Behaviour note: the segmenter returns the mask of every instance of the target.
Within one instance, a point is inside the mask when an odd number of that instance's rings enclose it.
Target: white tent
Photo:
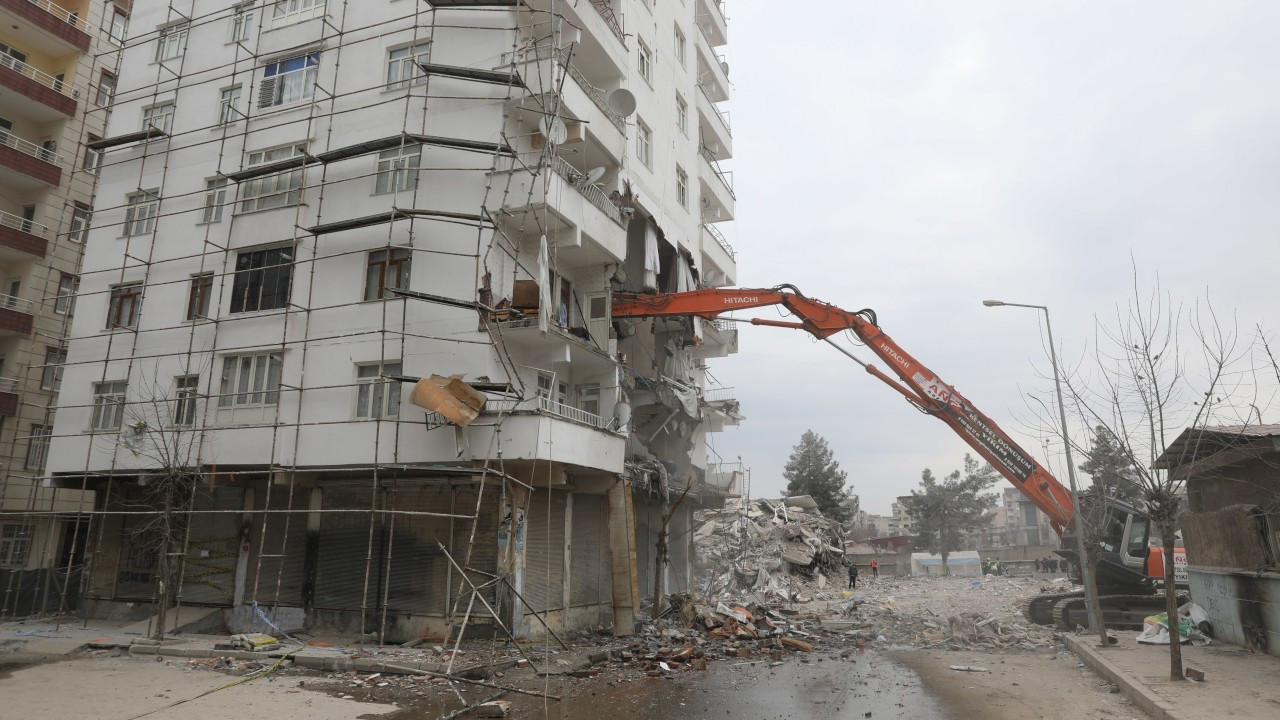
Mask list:
[[[949,554],[947,560],[947,566],[952,576],[967,576],[978,577],[982,576],[980,556],[977,551],[956,551]],[[940,555],[924,553],[911,553],[911,572],[912,576],[943,575],[942,559]]]

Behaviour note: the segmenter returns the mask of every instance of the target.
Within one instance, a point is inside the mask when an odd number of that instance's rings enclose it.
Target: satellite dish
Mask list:
[[[720,64],[722,70],[726,77],[729,75],[729,65],[726,61],[722,61]]]
[[[614,407],[614,422],[616,427],[626,427],[630,422],[632,414],[631,406],[626,401],[618,401]]]
[[[633,93],[625,89],[620,88],[610,92],[606,99],[606,103],[611,110],[622,117],[628,117],[635,112],[637,105],[636,99]]]
[[[549,142],[556,145],[564,143],[568,136],[568,131],[564,122],[557,118],[549,117],[544,120],[543,127],[544,134]]]
[[[602,178],[606,171],[605,167],[595,167],[588,171],[584,179],[584,184],[590,185],[596,183]]]

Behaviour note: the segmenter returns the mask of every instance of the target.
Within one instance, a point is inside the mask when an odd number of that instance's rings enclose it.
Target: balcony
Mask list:
[[[500,321],[496,325],[506,347],[521,364],[533,367],[551,367],[566,363],[585,372],[602,373],[611,372],[615,363],[608,353],[607,330],[596,345],[596,338],[586,339],[580,335],[581,329],[570,330],[551,321],[547,335],[539,330],[537,314],[532,317]]]
[[[709,287],[732,286],[736,284],[736,251],[719,230],[714,225],[705,223],[702,226],[702,253],[704,272],[704,280]]]
[[[699,88],[696,99],[699,116],[699,133],[704,145],[714,144],[716,157],[720,159],[726,159],[732,157],[732,135],[728,113],[720,110],[703,88]]]
[[[714,47],[722,46],[727,44],[727,19],[724,13],[724,0],[697,0],[696,17],[696,22],[709,43]]]
[[[613,204],[604,188],[598,183],[586,183],[586,170],[571,165],[561,157],[525,156],[525,166],[538,169],[536,173],[521,169],[510,171],[513,175],[506,194],[509,203],[502,211],[504,225],[513,231],[535,237],[543,231],[555,242],[559,256],[574,265],[620,262],[625,256],[627,219],[619,208]]]
[[[8,378],[0,377],[0,417],[16,417],[18,408],[18,380],[13,378]]]
[[[22,35],[28,46],[46,55],[56,56],[74,52],[86,52],[90,49],[91,30],[82,14],[68,10],[47,0],[0,0],[0,22]]]
[[[42,186],[59,186],[61,179],[61,166],[64,161],[59,155],[8,132],[0,131],[0,184],[27,190],[38,188]]]
[[[694,350],[695,357],[702,359],[724,357],[738,352],[738,330],[734,321],[720,319],[701,321],[702,341]],[[708,391],[706,398],[710,402],[712,391]]]
[[[626,120],[610,108],[607,102],[607,92],[593,84],[575,64],[567,61],[566,53],[548,45],[542,45],[514,54],[504,53],[501,64],[494,70],[509,71],[514,67],[524,82],[537,95],[517,97],[512,101],[537,116],[530,119],[535,123],[542,121],[546,107],[551,107],[551,91],[540,90],[561,87],[559,110],[561,118],[567,123],[577,122],[584,123],[576,140],[594,140],[616,163],[625,152]],[[568,75],[566,82],[560,83],[562,75]]]
[[[7,295],[0,295],[0,337],[29,336],[32,330],[35,307],[31,301]]]
[[[697,75],[697,83],[707,94],[711,101],[715,103],[726,101],[730,99],[729,92],[728,63],[724,58],[707,45],[705,37],[695,43],[697,59],[696,63]]]
[[[622,473],[625,454],[625,433],[608,428],[609,421],[598,415],[542,397],[523,400],[490,400],[479,418],[465,429],[469,456],[461,459],[479,460],[501,446],[503,460],[553,462],[616,473]],[[501,432],[500,443],[493,435]]]
[[[734,388],[712,388],[705,390],[703,400],[707,411],[704,416],[704,421],[709,432],[719,432],[728,427],[737,427],[744,418],[740,413],[740,407]]]
[[[8,111],[39,123],[43,123],[75,116],[79,92],[59,76],[52,76],[6,54],[0,54],[0,90],[0,102]]]
[[[704,222],[721,222],[733,219],[736,198],[732,185],[732,173],[721,170],[713,154],[704,147],[701,152],[703,162],[700,163],[699,176],[702,197],[701,201],[702,213]]]
[[[28,260],[46,257],[49,231],[46,226],[0,210],[0,259]]]

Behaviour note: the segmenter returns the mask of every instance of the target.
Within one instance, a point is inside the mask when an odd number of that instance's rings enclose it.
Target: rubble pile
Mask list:
[[[838,523],[823,516],[809,497],[801,497],[778,500],[729,500],[722,510],[704,510],[697,513],[694,533],[695,561],[700,571],[698,587],[704,597],[727,599],[754,592],[758,603],[774,600],[797,602],[834,597],[830,583],[842,584],[845,577],[842,529]]]

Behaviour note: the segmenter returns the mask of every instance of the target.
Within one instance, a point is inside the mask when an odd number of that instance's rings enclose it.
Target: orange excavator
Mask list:
[[[875,311],[867,309],[851,312],[804,295],[793,284],[764,289],[723,288],[661,294],[613,293],[612,319],[681,316],[714,319],[727,312],[779,305],[795,317],[795,321],[761,318],[740,321],[756,325],[800,329],[832,345],[898,393],[921,412],[936,417],[950,427],[1045,514],[1061,538],[1061,546],[1057,553],[1072,562],[1078,575],[1075,537],[1067,531],[1075,508],[1070,491],[1013,440],[1000,427],[880,329]],[[1101,560],[1096,572],[1105,625],[1141,627],[1143,618],[1164,611],[1164,599],[1159,586],[1163,571],[1161,547],[1149,547],[1150,520],[1141,509],[1114,498],[1086,494],[1080,499],[1088,518],[1096,518],[1103,533]],[[1057,625],[1068,630],[1088,624],[1082,591],[1038,595],[1030,599],[1025,610],[1032,622]],[[830,338],[848,330],[892,370],[893,376],[860,359]]]

